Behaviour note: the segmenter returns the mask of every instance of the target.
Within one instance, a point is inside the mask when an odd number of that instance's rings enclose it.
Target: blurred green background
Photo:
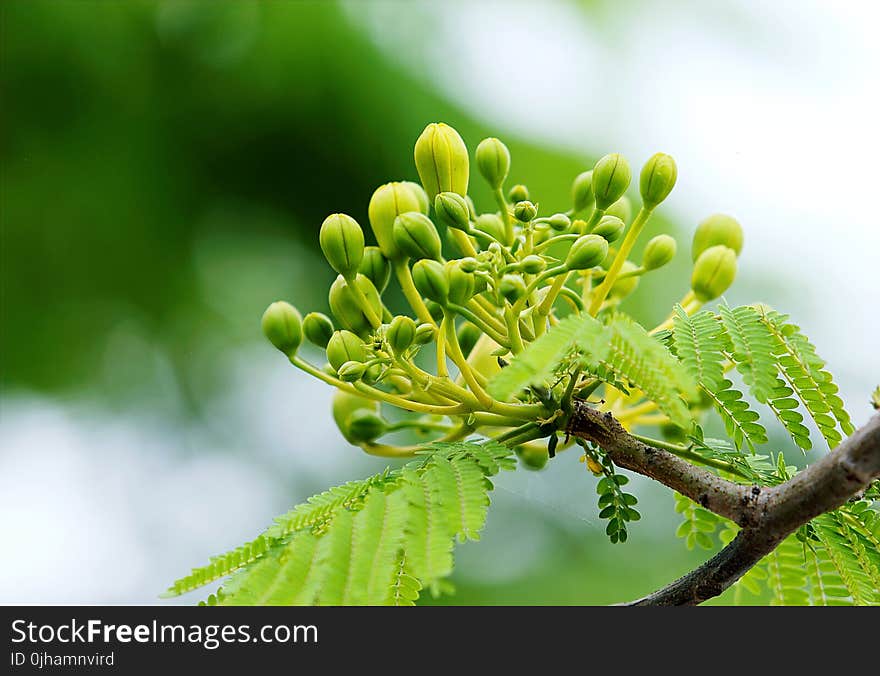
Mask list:
[[[442,69],[418,59],[386,22],[397,16],[445,49],[456,22],[438,26],[436,4],[392,2],[56,2],[8,0],[2,4],[2,100],[0,225],[3,458],[5,541],[19,544],[3,558],[14,582],[0,588],[0,601],[151,602],[174,576],[257,533],[273,516],[328,485],[377,471],[383,463],[345,445],[330,421],[326,388],[291,370],[261,340],[258,317],[269,302],[285,297],[304,310],[326,310],[326,290],[334,277],[317,248],[317,230],[326,213],[342,211],[366,223],[366,204],[375,187],[389,180],[415,179],[411,146],[426,123],[441,120],[456,126],[472,149],[483,136],[499,135],[513,151],[511,182],[525,182],[546,211],[566,209],[571,178],[628,136],[598,128],[568,143],[544,139],[519,124],[496,125],[491,112],[467,104],[468,93],[452,97]],[[567,453],[543,472],[502,476],[483,543],[461,548],[451,603],[608,603],[647,593],[706,558],[675,541],[671,494],[638,481],[644,516],[626,545],[610,545],[596,517],[594,479]],[[650,322],[660,319],[686,287],[686,254],[655,277],[650,298],[636,296],[629,308]],[[606,47],[634,3],[560,3]],[[505,35],[506,5],[489,3],[482,13],[499,24],[482,26],[491,54],[518,49]],[[530,97],[531,82],[510,71],[502,81],[528,109],[540,109],[549,121],[564,102]],[[492,204],[478,178],[472,193],[479,207]],[[651,231],[690,232],[661,217]],[[755,270],[765,296],[773,272]]]

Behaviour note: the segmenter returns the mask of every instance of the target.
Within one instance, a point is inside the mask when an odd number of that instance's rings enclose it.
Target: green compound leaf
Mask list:
[[[702,391],[710,400],[722,419],[727,432],[738,449],[745,443],[754,452],[756,446],[767,442],[766,429],[758,422],[759,416],[743,398],[741,393],[733,387],[732,382],[724,377],[723,363],[725,359],[723,352],[727,345],[728,339],[723,326],[715,314],[705,309],[690,317],[677,304],[673,324],[672,344],[679,359],[692,376],[697,380]]]
[[[833,382],[831,374],[824,370],[825,362],[817,354],[815,348],[801,332],[799,327],[789,322],[787,316],[774,311],[769,311],[760,315],[765,326],[775,340],[773,353],[782,376],[788,386],[804,405],[831,449],[842,440],[843,435],[852,434],[854,428],[838,394],[838,388]],[[836,428],[839,423],[840,431]]]
[[[452,551],[456,540],[477,539],[485,522],[492,484],[488,477],[516,465],[510,450],[497,443],[452,442],[427,445],[421,459],[395,471],[387,471],[361,482],[353,482],[320,494],[276,520],[276,524],[257,540],[266,544],[262,550],[249,549],[249,560],[240,563],[222,589],[208,599],[208,605],[412,605],[425,585],[437,594],[453,567]],[[198,579],[190,575],[187,584],[177,583],[168,591],[180,594]],[[219,576],[220,567],[214,566],[211,573]]]
[[[501,401],[506,401],[530,385],[542,384],[551,377],[569,353],[576,349],[582,352],[589,352],[594,360],[599,361],[605,357],[608,336],[602,324],[588,314],[573,314],[562,320],[543,335],[530,344],[488,383],[488,394]]]
[[[758,402],[767,404],[786,429],[799,448],[805,451],[812,447],[808,428],[803,423],[803,416],[798,410],[798,400],[793,397],[794,392],[779,376],[779,365],[777,361],[777,339],[767,326],[758,310],[750,306],[743,306],[732,309],[722,304],[719,308],[721,319],[731,343],[730,357]]]
[[[611,335],[608,351],[607,364],[618,376],[643,392],[647,398],[655,402],[660,410],[668,416],[673,423],[683,428],[691,427],[692,419],[690,412],[682,396],[694,398],[697,391],[697,382],[685,367],[658,341],[649,335],[644,328],[625,315],[617,315],[612,318],[607,327]]]

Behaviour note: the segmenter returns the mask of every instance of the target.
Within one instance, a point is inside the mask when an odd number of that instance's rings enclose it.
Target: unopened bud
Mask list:
[[[391,268],[388,260],[382,253],[378,246],[367,246],[364,251],[364,256],[359,268],[359,272],[369,279],[380,294],[384,292],[390,278]]]
[[[537,208],[532,202],[525,200],[527,201],[521,201],[515,204],[514,209],[514,215],[517,220],[524,223],[528,223],[536,217],[537,213]]]
[[[303,336],[302,319],[300,313],[289,303],[282,301],[276,301],[268,306],[262,316],[261,324],[262,330],[267,339],[279,350],[291,358],[295,354],[302,342]]]
[[[369,221],[379,247],[386,257],[393,260],[402,256],[394,241],[393,234],[393,226],[396,218],[403,213],[420,211],[420,204],[414,192],[403,183],[397,182],[392,182],[379,187],[372,195],[368,209]]]
[[[529,192],[526,186],[518,183],[511,188],[508,194],[508,200],[512,203],[517,203],[521,201],[525,201],[529,199]]]
[[[481,231],[473,233],[477,240],[484,249],[488,247],[493,240],[502,244],[506,244],[506,231],[504,223],[498,215],[491,213],[487,213],[477,217],[475,224],[476,230]],[[492,239],[487,239],[482,233],[489,236]]]
[[[643,255],[642,262],[642,267],[648,270],[652,270],[657,269],[667,264],[674,258],[677,248],[676,240],[668,234],[662,234],[654,237],[646,244]]]
[[[475,292],[475,279],[473,274],[464,271],[457,261],[449,261],[445,266],[449,289],[448,295],[450,302],[459,305],[464,305],[472,298]]]
[[[328,262],[333,269],[344,276],[349,277],[357,272],[364,255],[364,236],[360,225],[350,216],[343,214],[332,214],[325,219],[321,227],[319,237],[320,246]]]
[[[471,257],[466,257],[458,260],[459,265],[464,272],[471,273],[475,272],[479,267],[479,263],[475,258]]]
[[[410,181],[403,181],[402,183],[412,191],[416,198],[420,207],[419,211],[424,214],[428,215],[431,203],[423,187],[418,183]]]
[[[456,130],[443,123],[432,123],[427,126],[416,142],[414,152],[415,163],[422,184],[432,201],[439,192],[454,192],[463,196],[467,194],[469,175],[469,161],[468,152],[463,140]]]
[[[422,345],[430,342],[434,339],[436,331],[432,325],[428,323],[423,323],[418,325],[415,335],[414,344],[418,345]]]
[[[570,270],[580,270],[592,268],[602,262],[608,252],[608,242],[600,236],[595,234],[587,234],[580,237],[573,243],[566,258],[565,265]]]
[[[323,314],[318,312],[310,312],[303,318],[303,332],[306,338],[312,343],[322,349],[326,347],[334,331],[334,327],[330,318]]]
[[[521,276],[513,274],[505,274],[500,283],[500,289],[501,293],[510,303],[514,303],[522,297],[526,291],[526,286],[524,281]]]
[[[326,349],[327,358],[333,369],[337,371],[347,362],[363,362],[366,358],[366,351],[364,341],[352,332],[347,330],[335,331],[331,337]]]
[[[332,406],[332,417],[338,428],[347,441],[351,443],[358,443],[355,439],[350,436],[348,423],[350,418],[356,411],[363,411],[378,414],[379,408],[379,402],[339,389],[333,393]]]
[[[449,292],[449,286],[443,265],[435,260],[426,258],[416,262],[412,269],[412,278],[417,289],[422,296],[437,303],[442,306],[446,304]]]
[[[656,153],[646,163],[643,167],[640,176],[640,191],[644,207],[648,209],[652,209],[665,200],[675,185],[677,177],[677,167],[673,158],[669,155],[662,153]]]
[[[566,231],[571,225],[571,219],[565,214],[561,213],[557,213],[548,218],[547,221],[551,228],[558,232]]]
[[[441,241],[438,233],[432,221],[426,216],[419,212],[407,212],[397,217],[393,226],[393,235],[396,246],[400,252],[409,257],[417,260],[425,258],[439,259],[441,254]]]
[[[623,196],[631,181],[631,171],[628,163],[624,157],[616,152],[605,156],[596,163],[592,175],[592,186],[597,208],[605,210],[622,196]]]
[[[507,177],[510,167],[511,160],[509,150],[498,138],[486,138],[477,147],[475,155],[478,168],[481,174],[493,190],[499,189]]]
[[[624,195],[605,210],[604,214],[619,217],[625,224],[631,222],[632,218],[632,203],[628,196]]]
[[[735,279],[737,267],[736,251],[724,245],[716,245],[708,248],[700,254],[694,265],[691,282],[691,287],[697,299],[702,302],[707,302],[719,297],[727,290]]]
[[[622,299],[628,296],[635,291],[638,286],[640,280],[640,276],[630,276],[617,279],[609,291],[609,296],[618,299]],[[639,268],[632,262],[627,260],[623,264],[620,270],[620,275],[634,271]]]
[[[743,247],[743,230],[737,220],[730,216],[722,214],[713,214],[702,221],[698,226],[694,234],[692,246],[692,258],[695,262],[706,249],[718,245],[723,245],[733,250],[738,257]]]
[[[342,364],[338,370],[339,379],[345,382],[355,382],[359,380],[363,377],[366,370],[366,367],[364,363],[355,361],[349,361]]]
[[[376,412],[361,409],[353,412],[347,419],[347,434],[351,441],[355,443],[368,443],[373,441],[384,434],[387,428],[387,424],[383,418]]]
[[[457,328],[457,338],[463,354],[467,358],[482,334],[481,330],[475,325],[469,322],[465,321]]]
[[[399,315],[393,319],[388,328],[386,334],[386,339],[394,352],[400,355],[414,343],[417,326],[414,320],[407,316]]]
[[[595,203],[595,197],[593,192],[592,179],[592,170],[583,172],[576,177],[572,185],[572,200],[575,213],[584,211],[592,207]]]
[[[619,217],[611,215],[605,215],[600,220],[598,224],[593,228],[592,233],[600,236],[610,243],[619,239],[623,233],[626,227],[624,223]]]
[[[532,254],[525,257],[519,264],[519,269],[526,274],[537,274],[543,271],[546,267],[546,262],[543,257],[535,254]]]
[[[372,329],[372,325],[362,309],[356,297],[349,287],[348,283],[340,274],[330,287],[328,298],[331,311],[342,326],[358,334],[363,335],[369,333]],[[378,292],[372,282],[364,274],[357,274],[354,282],[369,304],[375,315],[382,316],[382,304]]]
[[[456,193],[450,192],[442,192],[437,195],[434,202],[435,215],[439,222],[445,225],[449,228],[460,230],[468,233],[470,229],[470,210],[466,199]]]

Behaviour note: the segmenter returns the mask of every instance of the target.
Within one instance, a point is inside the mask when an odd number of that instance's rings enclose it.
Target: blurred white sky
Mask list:
[[[664,208],[692,225],[709,213],[722,210],[736,215],[746,227],[746,246],[734,301],[764,300],[794,314],[828,360],[857,423],[868,418],[867,396],[879,379],[876,336],[880,330],[876,298],[880,224],[870,200],[877,192],[880,139],[877,127],[880,2],[650,2],[619,15],[606,11],[595,28],[568,2],[457,2],[404,4],[395,0],[371,5],[356,0],[350,6],[383,47],[409,67],[433,71],[442,90],[498,129],[594,154],[620,150],[638,164],[658,149],[673,154],[679,162],[679,184]],[[211,429],[178,429],[143,418],[80,410],[33,399],[1,401],[0,538],[14,554],[1,563],[0,602],[151,602],[167,582],[208,556],[252,536],[273,515],[290,507],[290,498],[365,473],[369,463],[355,451],[333,441],[339,438],[327,414],[330,392],[261,351],[240,353],[233,364],[237,383],[209,415]],[[513,490],[571,519],[582,520],[592,506],[568,507],[563,471],[552,476],[521,473],[509,480]],[[231,451],[205,458],[198,450],[210,446]],[[282,483],[289,472],[291,454],[296,454],[297,475]],[[525,561],[526,528],[516,560]],[[779,276],[786,286],[761,282]],[[433,39],[423,39],[426,19]]]

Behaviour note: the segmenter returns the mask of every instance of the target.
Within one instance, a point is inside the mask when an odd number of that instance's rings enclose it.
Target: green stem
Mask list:
[[[603,282],[594,292],[589,309],[590,316],[596,316],[617,278],[623,265],[650,216],[652,212],[643,206],[631,226]]]
[[[630,432],[629,435],[647,445],[665,450],[683,459],[727,472],[748,480],[751,478],[739,469],[735,464],[722,460],[714,458],[707,458],[691,450],[690,448],[640,435]]]
[[[356,283],[356,273],[344,278],[347,285],[361,310],[375,330],[382,324],[381,318],[370,304],[368,299],[360,289]]]
[[[509,342],[506,337],[482,320],[476,313],[465,307],[449,303],[448,308],[460,315],[479,328],[483,332],[493,339],[496,343],[509,349]]]
[[[513,241],[513,224],[502,189],[499,187],[494,191],[494,195],[496,202],[500,208],[505,227],[505,236],[507,241],[502,243],[506,246],[510,246]]]
[[[391,262],[403,293],[407,301],[421,322],[428,323],[436,328],[437,325],[427,308],[413,282],[411,272],[405,258],[399,258]]]

